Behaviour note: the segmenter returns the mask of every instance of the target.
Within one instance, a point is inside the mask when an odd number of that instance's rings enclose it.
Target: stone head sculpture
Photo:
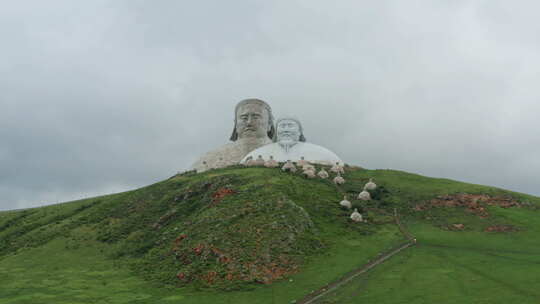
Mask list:
[[[298,142],[305,142],[306,139],[303,133],[303,129],[301,124],[299,120],[295,118],[289,117],[285,117],[277,120],[276,125],[276,131],[273,140],[278,143],[287,150]]]
[[[257,99],[246,99],[241,101],[236,105],[235,112],[235,124],[230,140],[233,141],[244,138],[265,138],[263,137],[273,138],[275,133],[275,129],[273,125],[274,120],[270,106],[264,101]]]

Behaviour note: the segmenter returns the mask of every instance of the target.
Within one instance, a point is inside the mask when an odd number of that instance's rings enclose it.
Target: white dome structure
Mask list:
[[[365,190],[373,191],[374,190],[377,188],[377,185],[373,182],[371,178],[370,178],[368,183],[365,184],[364,189]]]
[[[344,207],[351,210],[352,206],[351,202],[347,200],[347,196],[344,196],[344,199],[340,202],[340,206]]]
[[[331,167],[330,171],[334,173],[339,173],[344,174],[344,169],[342,165],[338,162],[337,162]]]
[[[364,201],[368,201],[371,200],[371,196],[369,192],[365,190],[363,190],[363,191],[359,193],[358,198],[359,199]]]
[[[269,159],[266,162],[265,160],[264,166],[268,168],[275,168],[279,166],[278,162],[275,159],[274,161],[272,154]]]
[[[316,176],[315,171],[310,169],[306,170],[304,170],[302,174],[309,178],[315,178]]]
[[[315,171],[315,167],[312,165],[308,163],[307,163],[303,165],[302,168],[305,172],[305,170],[310,170]]]
[[[293,164],[291,160],[287,160],[282,169],[284,171],[296,172],[297,170],[295,165]]]
[[[323,168],[321,168],[321,169],[317,174],[320,178],[325,179],[327,179],[329,176],[328,172]]]
[[[355,208],[353,212],[350,216],[351,220],[355,222],[362,222],[363,220],[362,215],[358,212],[356,208]]]
[[[340,185],[345,183],[345,180],[340,174],[339,172],[338,174],[333,180],[333,181],[336,185]]]

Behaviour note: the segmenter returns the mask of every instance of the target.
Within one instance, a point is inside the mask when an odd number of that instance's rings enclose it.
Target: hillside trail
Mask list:
[[[393,213],[394,220],[400,231],[407,240],[407,241],[396,246],[382,253],[375,259],[349,272],[339,279],[311,292],[303,298],[295,302],[298,304],[309,304],[313,303],[322,297],[346,284],[355,278],[382,263],[393,256],[410,247],[416,244],[416,238],[404,227],[399,218],[399,215],[396,208],[394,208],[394,215]],[[344,192],[340,187],[335,185],[339,192],[344,193]]]
[[[314,291],[307,295],[302,299],[296,302],[298,304],[308,304],[313,303],[317,300],[329,293],[339,288],[343,285],[346,284],[358,276],[368,271],[396,254],[409,247],[415,245],[415,243],[411,241],[408,241],[397,246],[384,253],[374,260],[348,273],[338,280],[333,282]]]
[[[294,303],[301,304],[311,304],[315,303],[324,296],[338,289],[360,275],[365,273],[375,267],[379,265],[393,256],[412,246],[418,245],[424,247],[428,247],[439,248],[445,250],[457,249],[474,251],[490,255],[499,256],[498,254],[510,253],[517,254],[538,254],[535,252],[531,252],[512,250],[502,250],[454,247],[440,244],[418,244],[416,239],[406,228],[401,222],[400,217],[395,207],[393,214],[395,224],[397,225],[401,233],[407,240],[407,241],[396,246],[388,250],[377,256],[377,258],[349,272],[339,279],[311,292]],[[508,285],[514,290],[528,294],[536,294],[523,290],[518,286]],[[500,282],[486,273],[477,273],[487,279]],[[335,185],[338,192],[345,194],[345,192],[337,185]],[[526,261],[532,264],[537,264],[534,262]],[[519,260],[513,257],[508,259]],[[459,265],[466,268],[466,265]],[[470,269],[472,271],[478,270]]]

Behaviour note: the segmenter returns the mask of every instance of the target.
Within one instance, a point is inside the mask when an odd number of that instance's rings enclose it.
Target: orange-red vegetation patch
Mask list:
[[[173,252],[174,251],[178,250],[179,246],[182,241],[183,240],[187,238],[187,235],[186,234],[182,234],[180,235],[176,238],[174,244],[175,242],[175,244],[173,248]]]
[[[216,271],[210,271],[207,273],[202,275],[201,278],[201,279],[205,281],[209,284],[213,284],[216,280],[218,275]]]
[[[227,188],[223,188],[225,187],[218,189],[217,191],[212,194],[212,205],[218,204],[223,198],[227,196],[235,193],[234,190]]]
[[[187,236],[186,234],[182,234],[178,236],[175,240],[175,244],[177,245],[183,240],[188,237]]]
[[[464,224],[460,224],[462,223],[458,224],[453,224],[452,227],[453,230],[463,230],[465,228]]]
[[[518,230],[515,226],[509,225],[494,225],[488,227],[483,231],[488,232],[514,232]]]
[[[265,284],[269,284],[276,280],[280,279],[284,277],[289,274],[296,272],[297,267],[292,267],[289,265],[284,265],[282,266],[275,263],[272,263],[268,265],[261,265],[260,270],[263,274],[262,278],[261,283]]]
[[[232,281],[243,282],[257,282],[263,284],[269,284],[277,280],[281,279],[298,271],[298,266],[296,262],[283,256],[271,258],[258,257],[254,256],[254,259],[245,260],[235,257],[235,252],[227,253],[210,244],[197,244],[195,247],[179,248],[175,245],[173,249],[177,259],[185,265],[193,263],[207,262],[215,259],[219,264],[223,265],[225,272],[219,273],[214,270],[210,269],[202,273],[179,272],[177,275],[178,280],[187,283],[194,280],[200,280],[209,285],[218,284],[222,282]],[[181,236],[177,238],[179,246],[184,238]]]
[[[198,244],[197,246],[193,248],[193,252],[197,255],[201,255],[203,251],[205,246],[203,245],[205,244]]]
[[[449,207],[463,207],[466,211],[474,214],[482,218],[485,218],[489,216],[486,206],[498,206],[503,208],[522,207],[522,204],[512,198],[504,197],[493,197],[483,194],[456,194],[454,195],[449,195],[441,196],[424,203],[415,205],[412,210],[419,211],[424,211],[432,208]]]

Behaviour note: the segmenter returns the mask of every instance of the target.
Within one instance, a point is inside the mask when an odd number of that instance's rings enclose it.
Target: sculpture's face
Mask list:
[[[263,105],[255,104],[245,104],[238,108],[237,115],[236,119],[237,119],[236,129],[239,138],[263,138],[268,136],[267,133],[269,130],[269,115],[267,111]]]
[[[299,141],[301,133],[300,132],[300,127],[296,121],[292,120],[281,120],[278,124],[276,129],[277,135],[277,141],[282,144],[290,145],[295,143]]]

